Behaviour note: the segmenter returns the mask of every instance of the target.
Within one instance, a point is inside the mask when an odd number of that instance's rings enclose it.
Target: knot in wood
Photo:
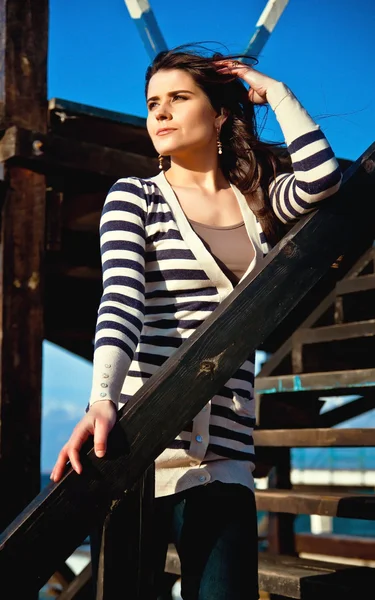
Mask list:
[[[200,375],[204,373],[208,373],[213,374],[218,369],[219,365],[220,358],[222,357],[225,352],[225,350],[221,352],[221,353],[214,357],[208,359],[204,359],[200,364],[198,375]]]
[[[289,258],[295,255],[297,251],[297,247],[295,243],[293,241],[289,240],[288,240],[283,247],[282,250],[284,254],[287,258]]]
[[[199,373],[211,373],[215,371],[215,365],[214,361],[210,360],[205,360],[201,362]]]

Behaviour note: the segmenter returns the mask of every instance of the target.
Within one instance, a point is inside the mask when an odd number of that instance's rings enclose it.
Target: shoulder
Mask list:
[[[140,199],[145,201],[147,205],[154,200],[155,196],[162,196],[162,193],[159,188],[158,183],[160,175],[157,175],[149,178],[127,177],[118,179],[111,187],[107,195],[107,199],[116,195],[117,197],[127,195],[127,196],[132,195]]]

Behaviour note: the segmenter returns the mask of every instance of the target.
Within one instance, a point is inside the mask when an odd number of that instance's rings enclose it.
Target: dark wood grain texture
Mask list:
[[[9,191],[2,211],[1,252],[1,264],[7,266],[0,273],[0,329],[1,333],[0,370],[0,476],[2,488],[7,492],[0,495],[0,530],[4,529],[35,496],[40,488],[40,444],[43,320],[43,276],[45,189],[44,176],[23,169],[14,168],[8,173]]]
[[[105,503],[133,485],[147,468],[190,419],[194,417],[212,395],[224,384],[237,368],[321,277],[337,257],[362,236],[364,227],[373,225],[370,219],[363,222],[362,214],[372,210],[373,200],[368,193],[374,174],[365,165],[374,156],[375,148],[371,148],[347,173],[346,180],[337,196],[321,210],[298,223],[264,261],[257,273],[243,281],[204,323],[142,388],[119,414],[119,422],[110,436],[108,453],[106,459],[96,459],[90,444],[86,446],[82,454],[84,470],[80,476],[68,470],[60,483],[47,487],[9,527],[1,537],[0,565],[2,576],[7,580],[14,577],[15,559],[22,561],[25,575],[36,589],[52,574],[56,564],[66,557],[83,541]],[[352,207],[353,201],[359,194],[362,199],[362,210],[360,215]],[[52,543],[58,537],[59,545]]]
[[[14,125],[43,133],[47,132],[47,77],[48,13],[48,0],[37,0],[20,2],[16,0],[1,0],[0,5],[0,127],[4,128]]]

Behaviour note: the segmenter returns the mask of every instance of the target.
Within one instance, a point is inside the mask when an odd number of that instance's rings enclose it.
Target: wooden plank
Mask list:
[[[350,600],[362,593],[365,594],[363,598],[367,597],[369,589],[373,587],[375,579],[375,570],[367,567],[356,567],[335,563],[285,556],[274,556],[264,553],[259,554],[259,583],[260,589],[269,593],[304,600],[331,600],[335,598]]]
[[[45,133],[47,129],[47,77],[48,11],[48,0],[35,0],[31,2],[18,2],[18,0],[3,0],[0,4],[0,125],[1,129],[14,125],[28,129],[32,129]]]
[[[47,174],[54,168],[54,173],[61,174],[65,170],[88,172],[115,178],[128,176],[147,177],[157,174],[158,170],[157,158],[148,157],[129,151],[120,150],[91,143],[58,136],[51,134],[43,135],[37,132],[13,127],[9,127],[0,141],[0,160],[4,161],[21,162],[27,161],[29,166]]]
[[[364,275],[356,278],[352,278],[344,279],[336,284],[336,295],[342,295],[361,292],[375,289],[375,275]]]
[[[336,534],[313,534],[301,533],[296,535],[296,549],[298,553],[315,554],[330,556],[341,558],[351,558],[359,560],[371,561],[375,561],[375,538]]]
[[[321,391],[325,393],[331,390],[337,390],[337,396],[342,391],[346,390],[346,393],[360,393],[360,390],[375,386],[375,369],[359,369],[355,370],[348,370],[327,372],[311,373],[290,374],[266,377],[257,376],[256,381],[256,390],[258,394],[268,394],[313,391]]]
[[[310,329],[302,328],[298,329],[293,335],[293,343],[302,345],[307,344],[313,344],[321,342],[329,342],[335,340],[347,340],[353,338],[373,336],[375,335],[375,319],[353,322],[349,323],[332,325],[321,327],[315,327]]]
[[[375,429],[367,428],[348,429],[326,428],[319,428],[317,429],[291,429],[269,430],[255,430],[253,434],[254,443],[256,447],[316,447],[375,447]]]
[[[360,494],[327,492],[323,493],[320,491],[315,492],[298,490],[266,489],[268,490],[257,490],[256,494],[257,510],[293,514],[310,514],[370,520],[375,520],[375,496],[368,494]]]
[[[261,264],[258,271],[239,284],[234,291],[138,392],[120,412],[118,421],[109,438],[109,448],[105,459],[95,458],[91,440],[82,451],[83,472],[80,476],[69,470],[58,484],[47,487],[9,527],[0,538],[0,564],[4,584],[14,579],[16,567],[21,561],[29,589],[47,580],[54,571],[54,567],[72,553],[85,537],[107,501],[133,485],[144,471],[227,380],[249,355],[309,290],[330,266],[335,258],[363,237],[363,227],[374,224],[372,218],[363,219],[363,214],[374,208],[372,196],[363,194],[375,173],[369,169],[368,161],[375,157],[375,146],[358,160],[335,199],[327,203],[323,209],[299,222]],[[352,211],[352,197],[363,193],[361,215]],[[58,546],[52,542],[59,538]]]

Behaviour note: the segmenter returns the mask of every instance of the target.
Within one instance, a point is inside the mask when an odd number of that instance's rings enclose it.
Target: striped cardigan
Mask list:
[[[103,279],[103,293],[98,314],[95,341],[93,380],[90,403],[110,398],[120,408],[196,329],[232,290],[233,286],[190,225],[163,172],[146,180],[133,177],[121,179],[114,184],[105,201],[100,226]],[[254,356],[250,356],[236,372],[156,461],[156,496],[162,496],[216,480],[244,485],[253,489],[254,451],[252,433],[255,422],[254,390]],[[331,195],[340,187],[341,175],[337,162],[324,135],[285,85],[278,82],[269,90],[267,98],[281,126],[292,161],[294,172],[279,175],[269,189],[273,210],[281,221],[288,222],[314,209],[319,201]],[[259,224],[240,190],[231,185],[240,207],[248,235],[254,247],[255,255],[244,276],[248,275],[270,249]]]

